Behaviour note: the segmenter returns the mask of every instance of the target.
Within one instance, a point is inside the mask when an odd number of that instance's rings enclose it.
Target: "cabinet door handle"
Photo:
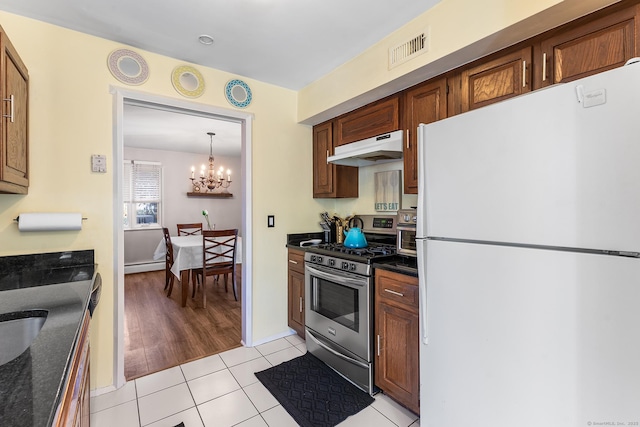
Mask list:
[[[304,312],[303,311],[303,299],[301,296],[299,299],[300,306],[299,304],[300,308],[300,313]]]
[[[406,148],[409,149],[410,149],[410,133],[408,128],[406,131],[407,135],[406,144]]]
[[[329,163],[328,160],[329,154],[329,150],[326,150],[326,161],[327,165]]]
[[[9,101],[10,103],[10,114],[8,115],[3,115],[3,117],[8,118],[9,118],[11,123],[14,123],[14,95],[10,95],[10,96],[11,97],[2,99],[5,101]]]
[[[380,356],[381,352],[380,342],[381,338],[379,334],[377,336],[377,356]]]
[[[526,87],[526,59],[522,64],[522,86],[525,87]]]
[[[296,264],[297,266],[298,262],[296,261],[291,259],[290,258],[289,263]]]
[[[546,53],[547,52],[543,53],[542,64],[542,81],[546,81]]]
[[[404,294],[399,292],[395,291],[385,288],[384,291],[392,294],[397,296],[404,297]]]

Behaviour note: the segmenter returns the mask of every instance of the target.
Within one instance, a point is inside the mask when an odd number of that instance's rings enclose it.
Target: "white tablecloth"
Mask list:
[[[201,235],[195,235],[191,236],[171,236],[174,255],[174,263],[171,272],[180,279],[180,272],[184,270],[197,269],[202,268],[203,238]],[[164,237],[158,245],[154,253],[154,260],[164,259],[166,252],[166,247]],[[236,244],[236,263],[242,264],[242,238],[238,236]]]

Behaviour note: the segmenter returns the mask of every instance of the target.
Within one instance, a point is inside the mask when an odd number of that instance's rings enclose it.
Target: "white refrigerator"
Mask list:
[[[419,182],[417,239],[421,319],[420,373],[421,425],[431,427],[594,426],[598,425],[639,426],[640,418],[640,63],[538,91],[441,121],[419,127]]]

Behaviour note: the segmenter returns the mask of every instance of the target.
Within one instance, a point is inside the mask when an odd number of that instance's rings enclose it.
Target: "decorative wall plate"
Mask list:
[[[178,66],[173,70],[171,79],[174,87],[179,93],[186,97],[195,98],[200,96],[203,94],[205,87],[205,83],[203,77],[200,72],[193,67],[189,66]]]
[[[247,84],[243,81],[238,79],[232,79],[226,84],[225,89],[225,95],[229,103],[234,106],[240,108],[245,108],[251,103],[252,99],[252,94],[251,90]]]
[[[117,49],[109,54],[107,63],[110,71],[115,78],[124,83],[131,85],[139,85],[145,82],[149,76],[149,70],[147,62],[137,53],[128,49]]]

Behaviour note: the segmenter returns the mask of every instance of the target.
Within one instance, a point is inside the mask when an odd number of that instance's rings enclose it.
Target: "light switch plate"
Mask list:
[[[104,155],[92,155],[92,172],[105,173],[106,173],[106,156]]]
[[[274,215],[268,215],[268,217],[267,224],[269,228],[275,227],[275,220]]]

